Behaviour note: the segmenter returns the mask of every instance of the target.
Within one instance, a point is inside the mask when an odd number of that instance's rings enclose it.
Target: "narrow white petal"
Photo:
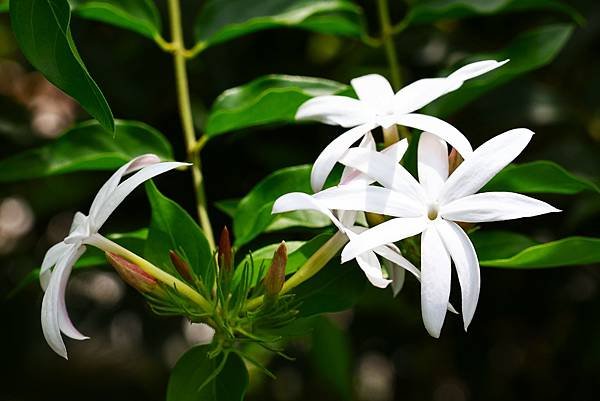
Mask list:
[[[320,96],[311,99],[302,104],[296,112],[296,120],[312,120],[331,125],[339,125],[343,127],[352,127],[366,123],[373,118],[372,110],[359,100],[343,96]]]
[[[446,79],[448,78],[430,78],[418,80],[406,86],[396,93],[393,100],[394,108],[394,112],[402,114],[411,113],[422,108],[436,99],[448,93],[457,89],[462,85],[461,81]]]
[[[90,208],[89,216],[95,216],[102,207],[104,203],[110,196],[119,184],[124,175],[131,173],[149,165],[160,163],[160,158],[153,154],[146,154],[137,157],[122,166],[108,179],[98,192],[94,199]]]
[[[425,202],[426,198],[423,188],[405,168],[401,166],[395,158],[381,152],[374,152],[358,148],[354,148],[349,150],[339,161],[343,164],[353,168],[362,172],[386,187],[407,195],[411,197],[416,201]]]
[[[483,187],[486,183],[502,169],[516,158],[523,150],[527,145],[533,136],[533,132],[527,129],[521,128],[508,131],[489,140],[475,150],[471,156],[465,158],[463,162],[449,177],[440,194],[440,201],[442,204],[473,194]]]
[[[448,76],[448,78],[453,80],[464,81],[477,77],[502,66],[510,60],[505,60],[501,62],[493,60],[485,60],[472,63],[464,66],[460,68]]]
[[[364,124],[347,131],[332,141],[320,154],[314,163],[311,173],[311,185],[314,192],[320,191],[323,187],[327,178],[335,165],[344,154],[351,146],[374,128],[375,124]]]
[[[61,332],[72,339],[79,340],[84,340],[89,338],[78,331],[75,327],[70,319],[66,306],[65,291],[72,268],[75,263],[81,256],[85,252],[86,248],[85,246],[80,246],[74,253],[71,260],[67,264],[67,268],[62,272],[63,276],[61,280],[59,280],[58,297],[58,312],[59,324]]]
[[[316,210],[326,215],[340,231],[345,232],[347,228],[337,219],[330,209],[325,206],[321,202],[310,195],[298,192],[286,194],[278,198],[275,202],[272,209],[273,214],[281,213],[298,210]]]
[[[423,217],[416,217],[414,218],[397,218],[384,222],[362,233],[351,240],[342,251],[342,262],[345,262],[365,252],[379,247],[380,246],[394,242],[413,236],[422,232],[427,227],[427,219]]]
[[[331,210],[348,210],[361,211],[382,214],[398,217],[413,217],[422,216],[425,212],[424,206],[420,203],[415,201],[411,198],[400,193],[383,187],[371,186],[362,187],[358,186],[346,186],[344,185],[324,190],[313,195],[314,199],[318,200],[321,206]]]
[[[399,293],[403,287],[405,280],[406,274],[406,270],[400,266],[393,263],[388,260],[384,260],[384,264],[388,270],[392,284],[391,284],[393,296],[396,297]]]
[[[411,113],[413,114],[400,114],[395,116],[394,119],[397,124],[432,133],[445,141],[456,149],[465,159],[469,157],[473,151],[471,145],[465,136],[457,129],[450,124],[438,118],[421,114]]]
[[[381,110],[383,108],[388,108],[391,104],[394,94],[393,90],[387,79],[380,75],[376,74],[370,74],[351,80],[351,84],[359,99],[377,110]]]
[[[508,192],[488,192],[486,193],[478,193],[457,199],[443,206],[440,211],[442,217],[447,220],[478,223],[485,222],[501,221],[536,216],[548,213],[559,212],[561,211],[542,201],[520,194]]]
[[[450,258],[446,249],[434,225],[430,225],[423,233],[421,239],[421,298],[422,316],[425,327],[431,336],[439,338],[449,303],[449,299],[451,280],[451,273]]]
[[[370,283],[374,286],[380,288],[384,288],[388,286],[392,281],[384,278],[380,263],[374,252],[368,251],[360,255],[356,259],[358,264],[365,274]]]
[[[52,274],[50,269],[58,263],[59,258],[64,257],[64,254],[67,253],[70,248],[71,247],[63,242],[61,242],[52,246],[46,253],[44,257],[40,271],[39,277],[41,286],[44,291],[47,289],[50,278]]]
[[[95,215],[90,217],[92,222],[91,229],[95,233],[105,223],[108,218],[130,193],[141,184],[150,179],[158,175],[180,167],[190,165],[189,163],[171,162],[164,162],[145,167],[121,183],[117,187],[103,203],[101,207]]]
[[[427,132],[423,132],[420,137],[418,147],[418,171],[419,181],[425,190],[430,200],[437,200],[440,191],[448,177],[449,166],[448,157],[448,150],[446,142],[434,135]]]
[[[478,259],[474,248],[469,238],[456,223],[439,220],[436,223],[436,227],[454,263],[461,288],[463,321],[465,330],[467,329],[472,319],[476,309],[480,290],[480,273]]]

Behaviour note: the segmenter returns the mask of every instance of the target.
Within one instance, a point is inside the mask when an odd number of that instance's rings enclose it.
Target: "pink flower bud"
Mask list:
[[[157,280],[141,269],[140,267],[120,256],[106,251],[106,257],[108,261],[115,269],[122,279],[128,284],[137,290],[144,293],[152,293],[158,290],[161,291]]]
[[[267,297],[275,297],[280,293],[285,281],[285,275],[287,260],[287,248],[283,240],[273,255],[272,263],[264,280],[264,286]]]
[[[221,233],[218,250],[218,261],[220,270],[225,274],[229,274],[233,269],[233,253],[230,240],[229,231],[225,225]]]
[[[449,162],[449,175],[453,173],[464,160],[460,154],[455,150],[457,149],[452,148],[451,152],[450,152],[448,160]]]
[[[193,278],[191,273],[191,269],[188,263],[180,256],[174,250],[170,250],[169,253],[170,260],[177,271],[181,276],[185,280],[189,282],[193,282]]]

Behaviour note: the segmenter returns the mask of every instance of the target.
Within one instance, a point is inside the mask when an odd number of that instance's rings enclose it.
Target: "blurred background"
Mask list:
[[[353,399],[368,401],[415,400],[456,401],[479,400],[598,400],[600,361],[600,265],[536,270],[505,270],[482,267],[482,292],[477,312],[467,334],[459,317],[448,316],[440,339],[429,338],[421,322],[418,282],[409,278],[398,298],[370,287],[355,310],[315,320],[315,338],[292,340],[287,351],[296,361],[274,358],[268,366],[279,378],[275,381],[255,371],[248,399],[288,401]],[[154,316],[141,298],[106,267],[73,274],[67,293],[68,306],[75,325],[92,339],[83,342],[67,341],[70,361],[61,360],[45,343],[39,321],[42,293],[36,282],[16,293],[12,292],[32,269],[38,267],[48,247],[62,239],[76,210],[85,210],[108,173],[79,173],[0,186],[0,335],[0,400],[147,400],[163,400],[170,367],[188,347],[205,339],[206,332],[179,319]],[[477,145],[492,136],[514,127],[529,127],[538,134],[520,160],[549,159],[573,172],[599,183],[600,162],[600,3],[594,0],[569,1],[585,18],[553,62],[495,89],[447,118]],[[366,72],[388,73],[384,51],[353,41],[294,30],[277,30],[256,33],[209,49],[189,65],[194,112],[199,128],[213,100],[224,90],[269,73],[279,73],[323,77],[345,82]],[[72,28],[81,55],[109,101],[116,117],[145,121],[170,138],[179,159],[184,155],[177,109],[171,59],[149,41],[128,32],[96,22],[73,19]],[[310,163],[340,129],[321,125],[288,126],[247,130],[214,139],[203,152],[208,197],[212,201],[241,197],[268,173],[282,167]],[[0,15],[0,159],[49,141],[78,120],[86,119],[84,111],[32,69],[16,47],[7,14]],[[501,50],[519,33],[541,25],[569,20],[559,13],[532,11],[445,21],[410,28],[397,37],[396,44],[405,82],[434,75],[470,54]],[[600,236],[600,203],[596,194],[584,194],[573,197],[543,197],[566,212],[532,220],[518,227],[542,242],[571,235]],[[149,210],[143,190],[138,190],[109,222],[103,232],[134,230],[148,225]],[[175,174],[156,180],[163,192],[193,211],[190,176]],[[362,0],[372,34],[378,31],[374,1]],[[195,1],[182,2],[190,24],[198,8]],[[214,224],[217,230],[230,221],[213,206]],[[399,1],[392,9],[392,20],[401,20],[406,7]],[[273,234],[252,244],[253,249],[282,238]],[[496,224],[495,228],[515,227],[520,223]]]

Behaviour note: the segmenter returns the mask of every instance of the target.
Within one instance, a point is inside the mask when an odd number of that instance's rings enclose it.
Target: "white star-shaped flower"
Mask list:
[[[327,200],[327,207],[338,209],[372,211],[394,217],[354,237],[342,252],[342,262],[347,261],[369,250],[416,235],[421,233],[421,293],[422,313],[425,327],[432,336],[439,337],[445,316],[450,293],[451,259],[454,263],[461,288],[463,321],[466,330],[472,319],[477,305],[480,287],[479,263],[473,246],[467,235],[456,222],[467,222],[474,223],[500,221],[534,216],[560,211],[546,203],[520,194],[508,192],[492,192],[476,193],[495,175],[519,155],[532,138],[533,132],[526,129],[514,129],[494,137],[479,147],[449,176],[448,171],[448,151],[446,143],[430,133],[422,133],[418,148],[418,182],[395,160],[383,154],[362,149],[351,149],[341,158],[341,163],[363,172],[380,183],[384,187],[374,186],[351,188],[338,187],[326,190],[314,196]]]
[[[433,133],[450,144],[466,159],[471,153],[472,148],[469,142],[459,130],[440,119],[415,112],[436,99],[461,87],[464,82],[504,65],[508,60],[501,62],[487,60],[469,64],[457,70],[445,78],[432,78],[418,80],[394,93],[388,81],[380,75],[372,74],[353,79],[351,84],[359,99],[342,96],[319,96],[304,102],[297,111],[296,118],[300,120],[314,120],[333,125],[338,125],[349,128],[354,127],[338,137],[325,148],[315,162],[311,174],[311,184],[314,192],[321,190],[334,165],[351,146],[368,132],[379,126],[387,128],[395,124]]]
[[[65,292],[68,280],[73,266],[86,250],[86,244],[98,246],[96,237],[100,237],[98,231],[114,211],[133,190],[145,181],[170,170],[187,165],[186,163],[172,162],[165,162],[161,163],[159,158],[151,153],[135,158],[117,170],[101,188],[94,199],[87,216],[80,212],[76,213],[68,236],[61,242],[51,247],[45,255],[40,272],[40,283],[45,292],[42,303],[41,320],[43,332],[47,342],[54,351],[67,359],[66,348],[60,332],[71,338],[81,340],[89,338],[80,333],[74,326],[68,315],[65,300]],[[122,176],[140,170],[121,183]]]

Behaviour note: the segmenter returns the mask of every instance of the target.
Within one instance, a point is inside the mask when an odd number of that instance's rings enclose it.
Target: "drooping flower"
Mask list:
[[[546,203],[520,194],[508,192],[490,192],[476,193],[495,175],[519,155],[532,138],[533,132],[526,129],[514,129],[494,137],[475,150],[452,174],[448,176],[448,153],[447,144],[432,134],[422,133],[418,148],[418,182],[400,165],[390,157],[363,149],[350,149],[340,162],[367,174],[384,187],[372,186],[350,189],[339,187],[324,191],[329,207],[340,209],[380,211],[393,218],[354,237],[342,252],[342,262],[347,261],[369,250],[416,235],[421,233],[421,297],[423,321],[428,332],[435,337],[439,336],[445,316],[450,292],[451,259],[454,263],[461,288],[463,321],[466,330],[472,319],[477,305],[480,287],[479,261],[469,237],[456,222],[478,223],[498,221],[530,217],[560,211]]]
[[[81,340],[89,338],[82,334],[75,328],[68,315],[65,300],[65,292],[68,280],[73,266],[86,250],[86,244],[98,246],[95,239],[99,235],[98,231],[114,211],[134,189],[147,180],[170,170],[186,165],[186,163],[172,162],[160,162],[159,158],[152,154],[147,154],[135,158],[117,170],[101,188],[94,199],[87,216],[80,212],[76,213],[68,236],[61,242],[51,247],[45,255],[40,272],[40,282],[45,293],[42,303],[41,320],[43,332],[47,342],[54,351],[67,359],[66,349],[60,332],[71,338]],[[136,171],[138,172],[120,183],[123,176]]]
[[[376,287],[383,288],[391,284],[395,296],[403,286],[405,269],[419,278],[419,271],[412,263],[402,256],[401,251],[393,244],[384,244],[355,257],[357,262],[369,281]],[[336,227],[350,239],[367,229],[356,224],[358,211],[348,210],[330,210],[326,199],[320,199],[317,194],[312,196],[304,193],[296,192],[286,194],[278,198],[273,207],[273,213],[280,213],[298,210],[314,210],[322,213],[329,217]],[[339,186],[346,188],[361,188],[370,185],[375,181],[359,171],[346,166],[343,170]],[[400,161],[407,149],[407,141],[403,140],[385,149],[381,153],[397,163]],[[376,144],[370,132],[365,135],[358,148],[373,152],[376,152]],[[390,277],[385,278],[377,254],[383,257]]]
[[[446,122],[434,117],[414,112],[440,97],[461,87],[464,82],[504,65],[508,60],[501,62],[487,60],[469,64],[457,70],[445,78],[431,78],[418,80],[403,88],[395,94],[387,80],[382,76],[375,74],[366,75],[352,80],[351,84],[359,99],[342,96],[319,96],[309,100],[300,106],[295,117],[301,120],[314,120],[333,125],[339,125],[351,129],[338,137],[323,150],[315,162],[311,175],[311,184],[314,192],[321,190],[334,165],[351,146],[368,132],[379,126],[387,128],[395,124],[430,132],[449,143],[465,158],[471,154],[472,148],[469,142],[460,131]]]

